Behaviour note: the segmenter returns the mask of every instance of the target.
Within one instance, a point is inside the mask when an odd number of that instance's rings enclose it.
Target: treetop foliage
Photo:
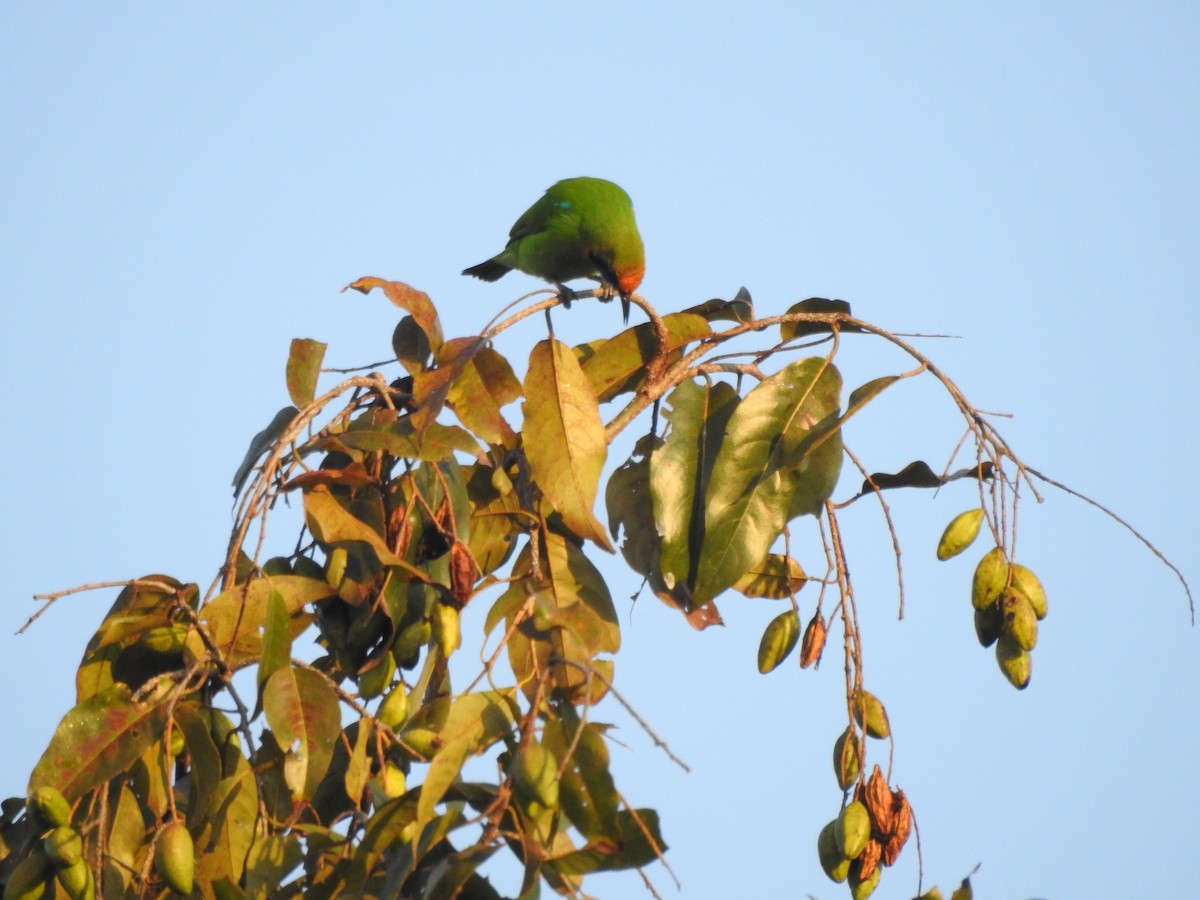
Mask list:
[[[980,644],[994,648],[1002,675],[1018,688],[1027,686],[1046,596],[1034,572],[1013,559],[1019,502],[1052,482],[1019,460],[993,425],[934,363],[904,339],[852,316],[847,303],[812,298],[778,316],[758,317],[746,292],[663,316],[635,294],[649,320],[608,338],[567,347],[550,332],[532,348],[522,378],[497,345],[509,327],[558,301],[536,302],[473,336],[447,338],[431,298],[406,284],[365,277],[349,287],[383,294],[405,312],[392,337],[393,359],[405,373],[389,382],[375,363],[321,390],[325,344],[294,340],[285,373],[292,402],[255,438],[234,479],[238,514],[211,588],[158,573],[126,582],[83,654],[76,677],[77,696],[30,777],[27,797],[5,801],[0,818],[0,875],[6,897],[272,897],[535,898],[543,889],[580,898],[598,873],[669,863],[665,831],[655,810],[630,804],[609,771],[609,727],[591,714],[606,695],[630,708],[617,688],[620,623],[596,554],[618,553],[652,593],[700,631],[722,621],[718,606],[746,597],[773,598],[783,608],[762,634],[758,668],[769,673],[799,649],[801,667],[819,663],[830,631],[841,627],[846,718],[833,729],[831,822],[810,840],[829,876],[866,898],[909,844],[913,808],[892,779],[888,711],[862,680],[863,639],[837,511],[861,499],[876,499],[894,539],[885,492],[969,479],[978,486],[979,505],[952,518],[937,550],[941,559],[986,544],[969,587]],[[871,473],[845,443],[843,426],[901,379],[935,378],[963,420],[963,439],[940,471],[920,460],[895,473]],[[835,360],[848,333],[891,343],[912,359],[912,368],[846,390]],[[282,502],[303,509],[303,522],[290,553],[264,558],[269,525]],[[793,522],[815,520],[827,571],[806,574],[792,551]],[[514,856],[524,876],[503,892],[486,876],[496,853]],[[487,604],[484,643],[464,642],[459,613],[468,604]],[[629,457],[603,478],[613,439],[634,426],[643,429]],[[848,460],[862,489],[834,503]],[[602,493],[607,524],[595,512]]]

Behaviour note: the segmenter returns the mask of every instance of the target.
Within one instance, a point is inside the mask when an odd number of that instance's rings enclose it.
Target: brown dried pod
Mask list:
[[[873,825],[873,830],[883,835],[890,835],[893,830],[892,794],[882,773],[880,766],[876,764],[864,788],[860,789],[861,799],[869,812]]]
[[[450,570],[451,592],[459,603],[465,605],[471,597],[476,582],[480,576],[480,572],[466,544],[461,541],[455,541],[450,548]]]
[[[878,868],[882,853],[882,847],[878,840],[873,838],[867,844],[858,859],[858,878],[862,881],[868,881]]]
[[[826,625],[819,611],[814,616],[807,625],[804,633],[801,646],[800,663],[801,668],[806,668],[815,663],[819,665],[819,660],[825,644],[827,632]]]
[[[895,790],[892,796],[893,822],[893,831],[884,845],[882,851],[882,861],[885,866],[892,866],[897,859],[911,832],[912,824],[912,811],[903,790]]]

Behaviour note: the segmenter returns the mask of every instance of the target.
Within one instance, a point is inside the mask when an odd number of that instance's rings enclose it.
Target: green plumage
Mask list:
[[[624,318],[628,322],[631,295],[641,282],[644,271],[644,250],[630,198],[618,185],[602,179],[582,177],[557,182],[513,224],[506,248],[496,256],[462,272],[486,281],[495,281],[514,268],[562,287],[566,281],[587,277],[597,278],[621,295]]]

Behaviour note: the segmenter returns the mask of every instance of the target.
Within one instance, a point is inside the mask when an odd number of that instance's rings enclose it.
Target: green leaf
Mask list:
[[[587,350],[591,352],[581,362],[581,368],[599,402],[609,401],[619,394],[634,391],[645,380],[647,364],[660,352],[653,324],[648,322],[625,330],[615,337]],[[685,313],[675,313],[663,317],[662,321],[668,336],[665,351],[669,359],[678,357],[681,348],[711,334],[711,329],[701,316]]]
[[[725,382],[699,384],[693,380],[680,384],[668,397],[669,408],[662,413],[671,426],[662,445],[651,456],[650,482],[656,528],[662,539],[660,566],[664,583],[668,589],[693,583],[705,532],[705,498],[714,465],[731,417],[741,401],[737,392]]]
[[[828,498],[840,470],[841,448],[828,422],[836,426],[841,380],[837,370],[823,358],[812,358],[793,362],[752,389],[731,416],[712,473],[707,496],[706,529],[692,593],[696,603],[705,603],[736,582],[744,573],[763,560],[790,516],[810,509],[817,500]]]
[[[521,386],[506,358],[490,347],[480,349],[462,370],[450,386],[447,401],[458,417],[469,429],[489,443],[515,446],[515,435],[500,409],[521,396]]]
[[[190,829],[197,829],[207,816],[214,792],[222,777],[222,756],[213,739],[208,725],[201,716],[199,704],[194,701],[176,704],[174,715],[176,726],[182,730],[190,760],[191,769],[189,780],[188,824]]]
[[[422,900],[501,900],[500,896],[487,880],[476,874],[479,867],[491,857],[498,847],[475,844],[441,859],[433,868],[422,892]]]
[[[732,587],[746,597],[755,598],[780,599],[789,597],[802,588],[807,581],[807,577],[797,561],[781,554],[770,553],[759,563],[750,568]]]
[[[257,679],[258,707],[261,708],[263,688],[270,676],[278,669],[289,664],[291,656],[292,637],[290,627],[290,614],[286,603],[278,590],[268,592],[263,633],[262,653],[257,670]]]
[[[166,726],[167,706],[160,694],[148,702],[135,703],[128,685],[116,683],[83,701],[65,715],[30,777],[28,793],[43,785],[56,788],[70,801],[74,801],[93,788],[123,774],[158,740]]]
[[[311,799],[327,769],[333,752],[333,745],[340,732],[340,714],[337,695],[325,677],[313,671],[286,666],[275,671],[265,685],[263,699],[264,710],[277,742],[285,753],[284,776],[293,797],[296,801]]]
[[[545,533],[541,556],[541,580],[532,580],[532,554],[526,546],[514,565],[514,573],[520,578],[500,599],[488,620],[494,620],[503,611],[510,627],[515,616],[528,598],[532,597],[538,609],[534,622],[527,622],[513,633],[508,643],[509,661],[519,681],[529,694],[534,690],[539,674],[549,667],[552,655],[570,661],[584,668],[561,664],[552,667],[552,687],[575,703],[597,702],[607,689],[599,679],[593,679],[588,693],[586,668],[591,666],[611,681],[612,663],[608,660],[595,660],[597,653],[616,653],[620,645],[620,631],[615,609],[603,578],[576,544],[554,533]]]
[[[305,407],[313,401],[322,363],[327,344],[310,339],[297,339],[292,339],[290,352],[286,368],[286,380],[290,398],[297,407]]]
[[[519,530],[520,504],[510,481],[503,471],[487,466],[478,465],[464,469],[467,496],[470,510],[470,528],[466,540],[472,557],[480,568],[480,575],[487,575],[501,566],[509,557],[515,545],[515,538]]]
[[[106,896],[126,896],[138,867],[136,862],[138,851],[142,848],[146,834],[146,826],[141,809],[133,792],[127,784],[121,783],[116,788],[115,804],[110,797],[109,804],[111,815],[109,828],[106,838],[106,858],[104,863],[103,886]]]
[[[593,512],[599,479],[607,453],[606,435],[594,393],[570,349],[558,341],[547,340],[537,343],[531,355],[525,385],[523,446],[534,478],[544,495],[572,531],[611,552],[613,547]]]
[[[220,782],[214,792],[209,822],[196,838],[195,845],[205,850],[196,857],[196,883],[201,884],[227,879],[235,884],[240,881],[250,848],[263,827],[258,818],[258,793],[254,772],[247,761],[238,754],[235,771]]]
[[[386,566],[396,566],[420,581],[429,581],[428,576],[419,569],[404,561],[389,549],[382,535],[343,507],[322,485],[304,494],[306,521],[317,539],[323,544],[330,545],[342,542],[358,542],[367,544],[375,553],[380,563]]]
[[[631,457],[612,474],[607,484],[605,496],[610,533],[615,540],[623,531],[624,537],[620,544],[620,552],[635,573],[647,576],[658,570],[661,541],[655,524],[651,502],[650,451],[662,442],[655,435],[645,435],[638,443]]]
[[[838,314],[847,316],[851,315],[850,305],[845,301],[813,297],[800,301],[788,308],[786,314],[796,314],[825,315]],[[801,321],[793,323],[785,323],[781,325],[781,333],[783,341],[788,341],[805,336],[830,333],[832,329],[827,323],[818,321]],[[860,327],[843,324],[839,329],[845,332],[861,332]]]
[[[615,843],[620,841],[619,798],[609,767],[609,754],[600,731],[595,725],[580,720],[573,707],[565,704],[562,708],[562,719],[547,720],[543,734],[543,744],[561,761],[565,758],[577,732],[582,729],[574,750],[562,774],[560,801],[563,809],[574,826],[589,841],[607,840]]]
[[[246,896],[253,898],[265,898],[278,895],[278,889],[283,879],[303,862],[304,856],[298,837],[294,834],[273,833],[265,835],[251,846],[247,859],[246,878]]]
[[[609,841],[602,841],[553,860],[549,863],[560,875],[577,876],[603,871],[614,871],[644,866],[656,860],[668,848],[661,834],[657,812],[651,809],[623,810],[618,814],[618,826],[620,834],[620,844],[614,848]]]
[[[201,618],[206,623],[211,637],[229,665],[235,668],[258,660],[262,646],[262,639],[258,632],[265,624],[267,597],[275,590],[284,600],[289,616],[295,616],[306,605],[333,595],[335,590],[323,581],[300,576],[273,576],[234,586],[216,597],[203,607]]]
[[[730,321],[738,323],[750,322],[753,318],[753,305],[751,295],[743,285],[737,292],[732,300],[725,300],[717,298],[711,299],[699,305],[688,308],[683,312],[699,315],[709,321]]]

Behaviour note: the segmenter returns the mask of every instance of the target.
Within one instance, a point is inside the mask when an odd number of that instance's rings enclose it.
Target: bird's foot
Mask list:
[[[569,309],[572,301],[578,297],[577,293],[573,290],[560,283],[556,285],[560,302],[565,309]]]

